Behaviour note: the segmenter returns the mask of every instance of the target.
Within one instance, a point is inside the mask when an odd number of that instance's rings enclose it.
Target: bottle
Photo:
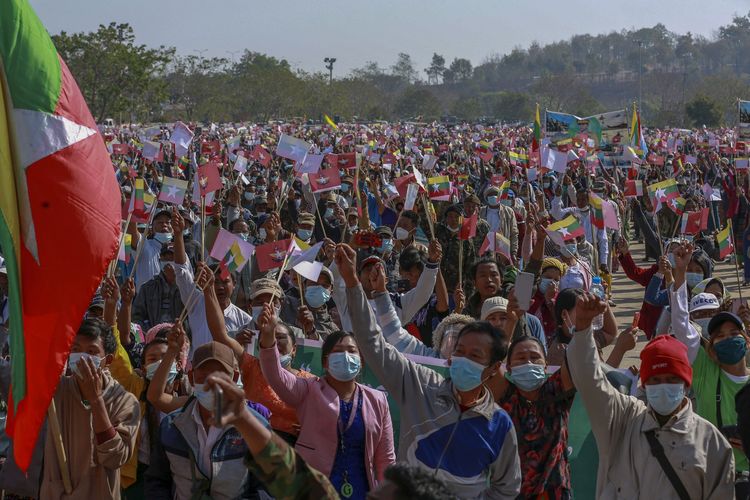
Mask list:
[[[589,291],[594,295],[603,300],[605,300],[605,292],[601,282],[601,278],[599,276],[595,276],[592,280],[592,285]],[[593,330],[597,330],[603,328],[603,313],[594,318],[591,325]]]

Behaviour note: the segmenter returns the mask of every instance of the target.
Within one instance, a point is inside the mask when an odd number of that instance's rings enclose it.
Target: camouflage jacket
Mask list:
[[[436,238],[439,242],[442,248],[443,256],[441,263],[441,269],[448,291],[452,292],[458,284],[459,280],[459,260],[460,246],[463,245],[463,274],[462,278],[465,283],[469,278],[469,271],[473,263],[476,259],[476,251],[472,240],[461,241],[458,237],[458,233],[452,233],[444,223],[438,223],[435,228]]]
[[[333,486],[325,475],[309,466],[292,448],[277,435],[273,433],[272,438],[263,450],[255,456],[247,455],[246,464],[250,472],[262,482],[276,499],[333,499],[337,500],[340,498]]]

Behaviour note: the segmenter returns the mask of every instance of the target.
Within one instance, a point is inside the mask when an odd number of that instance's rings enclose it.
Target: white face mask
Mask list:
[[[263,311],[263,305],[258,305],[260,306],[252,306],[251,311],[251,315],[253,319],[257,323],[258,320]],[[280,306],[274,306],[274,316],[278,318],[279,316],[280,310]]]
[[[404,241],[410,238],[410,232],[405,229],[401,227],[397,227],[394,234],[395,238],[400,241]]]
[[[693,321],[700,326],[701,330],[701,335],[704,337],[708,338],[708,326],[712,318],[703,318],[694,320]]]
[[[265,228],[260,228],[258,232],[258,239],[262,241],[264,241],[265,240],[267,236],[267,232]]]

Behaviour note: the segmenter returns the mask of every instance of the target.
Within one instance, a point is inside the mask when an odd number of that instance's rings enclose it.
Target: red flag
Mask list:
[[[201,148],[201,154],[207,155],[211,156],[216,154],[220,151],[221,147],[220,142],[215,140],[213,141],[207,141],[202,143]]]
[[[406,198],[409,183],[415,182],[415,177],[413,173],[408,175],[404,176],[403,175],[394,179],[394,184],[401,198]]]
[[[335,167],[341,169],[347,169],[356,168],[356,155],[355,151],[350,153],[338,154],[328,154],[325,158],[327,162],[331,167]]]
[[[474,152],[483,162],[487,163],[491,161],[493,157],[493,152],[488,149],[484,147],[477,147]]]
[[[130,149],[128,145],[129,144],[121,143],[116,143],[112,144],[112,154],[117,155],[125,155],[129,154]]]
[[[208,193],[220,190],[222,187],[222,181],[218,169],[218,165],[214,162],[210,162],[198,167],[198,177],[197,182],[199,183],[200,195],[204,197],[208,195]]]
[[[257,144],[250,154],[250,157],[260,163],[266,168],[268,168],[271,162],[271,155],[266,149]]]
[[[475,237],[477,228],[478,218],[478,212],[475,212],[472,216],[467,219],[465,218],[463,219],[460,231],[459,232],[459,239],[464,240],[469,240]]]
[[[293,239],[288,239],[267,243],[256,247],[255,252],[256,260],[258,267],[261,272],[266,272],[272,269],[281,267],[290,249]]]
[[[680,234],[687,234],[694,235],[698,233],[701,229],[702,212],[683,212],[681,222],[681,227]]]
[[[336,144],[339,146],[345,146],[353,142],[354,138],[353,134],[348,134],[336,140]]]
[[[701,209],[700,230],[704,231],[708,229],[708,228],[709,207],[705,207]]]
[[[330,191],[339,188],[341,185],[341,180],[339,170],[338,168],[333,167],[326,169],[322,169],[313,174],[308,174],[308,176],[313,193],[316,193]]]

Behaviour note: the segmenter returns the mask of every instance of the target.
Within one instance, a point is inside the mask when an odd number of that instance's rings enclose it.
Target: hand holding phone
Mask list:
[[[525,312],[529,310],[532,295],[532,291],[535,278],[535,275],[531,273],[519,272],[515,280],[514,293],[519,305],[519,309]]]
[[[213,424],[216,427],[223,427],[222,420],[224,410],[223,399],[223,389],[216,384],[213,389],[214,395],[214,401]]]

